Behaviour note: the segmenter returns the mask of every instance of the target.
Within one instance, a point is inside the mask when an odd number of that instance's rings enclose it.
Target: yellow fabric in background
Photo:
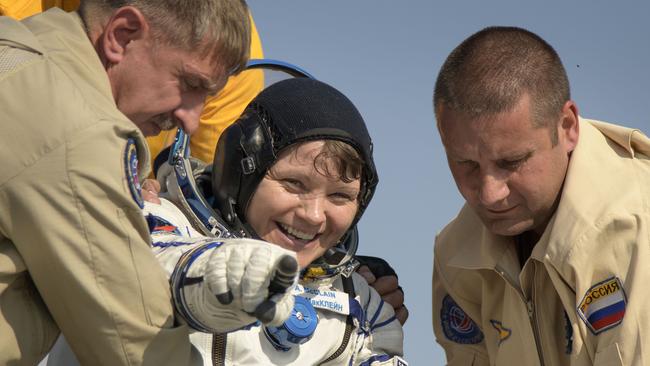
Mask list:
[[[22,19],[56,6],[67,11],[75,11],[79,4],[79,0],[0,0],[0,15],[10,16],[16,19]]]
[[[46,10],[55,6],[60,8],[66,11],[73,11],[77,9],[81,0],[42,0],[43,10]]]
[[[19,20],[24,18],[38,13],[42,11],[42,5],[40,0],[26,0],[22,1],[18,0],[0,0],[0,15],[9,16]]]

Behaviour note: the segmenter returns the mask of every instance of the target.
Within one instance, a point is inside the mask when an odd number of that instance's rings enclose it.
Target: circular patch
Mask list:
[[[448,294],[443,299],[441,311],[440,313],[442,329],[446,337],[450,340],[460,344],[477,344],[481,342],[484,337],[482,332],[476,324],[455,302]]]
[[[142,210],[144,203],[142,196],[138,173],[138,162],[137,149],[135,141],[133,138],[129,138],[126,146],[124,155],[125,173],[129,189],[134,200]]]

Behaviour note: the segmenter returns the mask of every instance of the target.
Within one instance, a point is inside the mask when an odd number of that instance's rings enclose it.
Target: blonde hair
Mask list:
[[[166,45],[190,51],[197,51],[203,56],[213,55],[230,75],[236,74],[244,69],[249,57],[251,30],[248,8],[244,0],[82,0],[79,9],[79,13],[87,28],[91,29],[106,20],[115,9],[127,6],[135,7],[141,12],[150,24],[155,40]]]

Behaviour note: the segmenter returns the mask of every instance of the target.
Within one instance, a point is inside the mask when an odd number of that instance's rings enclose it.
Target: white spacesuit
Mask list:
[[[293,294],[310,300],[316,310],[318,323],[310,340],[284,349],[275,345],[272,337],[265,332],[265,326],[256,324],[245,329],[223,334],[214,335],[210,333],[196,332],[190,336],[193,343],[202,355],[206,365],[320,365],[407,365],[402,359],[394,355],[401,355],[403,334],[401,326],[394,316],[393,310],[357,273],[351,275],[356,295],[353,299],[344,291],[342,275],[306,282],[301,281],[293,290]],[[152,239],[156,255],[170,275],[175,272],[182,263],[179,259],[183,254],[202,246],[208,246],[212,243],[220,243],[218,239],[204,237],[194,230],[181,211],[164,198],[161,205],[146,203],[144,210],[149,222],[158,223],[152,227]],[[224,241],[241,245],[254,240],[250,239],[228,239]],[[185,297],[201,296],[203,292],[196,288],[197,295],[189,294]],[[191,266],[203,267],[201,261],[195,261]],[[269,247],[278,248],[268,243],[261,243]],[[246,323],[238,319],[232,323]],[[225,321],[222,316],[216,323]]]
[[[334,364],[339,365],[407,365],[402,356],[403,331],[392,309],[365,280],[354,272],[354,256],[358,244],[355,225],[371,199],[377,182],[377,175],[372,157],[372,144],[363,120],[354,106],[345,96],[330,86],[316,80],[288,79],[269,86],[255,98],[241,118],[224,132],[218,144],[211,172],[189,164],[181,138],[177,139],[168,166],[158,173],[159,180],[177,207],[165,202],[160,206],[146,208],[151,216],[148,220],[162,223],[168,230],[151,230],[158,257],[170,274],[177,310],[189,325],[204,332],[191,334],[191,338],[207,364],[266,365],[275,364],[298,365]],[[291,289],[295,304],[287,321],[280,325],[270,321],[265,325],[253,325],[231,331],[243,322],[234,315],[231,326],[211,331],[202,319],[192,319],[192,309],[200,308],[200,295],[217,291],[200,291],[201,281],[191,280],[184,287],[178,273],[188,273],[192,279],[205,275],[201,259],[210,255],[202,254],[189,266],[192,254],[182,244],[184,240],[209,240],[199,245],[217,253],[230,248],[240,250],[242,246],[258,245],[257,249],[246,253],[266,271],[271,271],[280,254],[278,245],[244,239],[217,247],[210,243],[220,239],[182,239],[199,234],[190,229],[192,225],[208,236],[232,236],[258,237],[247,218],[251,199],[284,149],[308,141],[329,139],[343,142],[356,150],[361,161],[360,186],[356,215],[342,238],[323,255],[303,268],[298,284]],[[227,273],[240,274],[242,270],[231,264],[232,258],[240,259],[241,255],[229,255]],[[233,286],[230,281],[228,285],[236,300],[240,294],[237,283]],[[284,315],[286,308],[279,305],[276,314]],[[254,281],[255,288],[266,289],[268,282],[261,285]],[[277,299],[280,305],[287,303],[285,296]],[[259,254],[270,249],[276,254]],[[220,314],[213,327],[223,320]],[[206,277],[207,282],[213,282],[214,277]],[[253,296],[250,292],[241,299]]]

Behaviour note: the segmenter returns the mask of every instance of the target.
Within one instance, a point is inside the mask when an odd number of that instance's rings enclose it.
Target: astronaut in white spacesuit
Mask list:
[[[178,311],[191,327],[203,331],[191,335],[193,343],[201,353],[206,365],[219,364],[255,365],[282,364],[303,365],[326,364],[380,365],[407,364],[401,359],[403,334],[392,308],[354,271],[354,256],[357,246],[356,225],[372,197],[378,180],[372,156],[372,144],[363,119],[350,101],[335,89],[321,82],[308,79],[288,79],[269,86],[254,99],[241,118],[224,132],[219,142],[211,170],[194,169],[197,185],[214,210],[212,221],[197,207],[199,198],[178,187],[181,174],[171,174],[162,182],[181,211],[164,200],[160,206],[147,205],[152,236],[158,256],[171,274],[171,283]],[[270,276],[266,275],[285,253],[281,248],[296,255],[301,270],[298,284],[288,291],[295,300],[289,319],[282,324],[272,321],[265,325],[240,327],[256,321],[251,315],[235,311],[230,314],[230,322],[224,322],[219,299],[232,304],[253,299],[245,310],[249,313],[266,297]],[[221,242],[214,239],[188,239],[197,236],[191,226],[198,226],[205,232],[262,239],[275,245],[249,239]],[[228,256],[227,268],[205,270],[211,256]],[[251,276],[265,278],[250,289],[241,285],[241,280]],[[219,289],[214,286],[224,275],[228,285]],[[184,243],[193,241],[192,249],[186,251]],[[278,306],[275,315],[283,316],[285,311]],[[286,295],[275,294],[282,302]],[[207,298],[220,293],[218,300]]]

